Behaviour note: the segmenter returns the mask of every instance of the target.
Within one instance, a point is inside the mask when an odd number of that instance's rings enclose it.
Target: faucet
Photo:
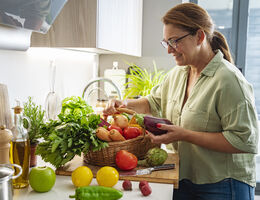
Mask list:
[[[111,79],[102,77],[98,77],[96,78],[95,78],[89,81],[84,89],[82,97],[84,99],[86,94],[85,94],[90,85],[94,84],[93,83],[102,81],[107,82],[114,86],[117,92],[119,99],[122,100],[122,94],[119,88]]]

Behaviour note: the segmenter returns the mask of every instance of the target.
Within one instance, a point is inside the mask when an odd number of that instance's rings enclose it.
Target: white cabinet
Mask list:
[[[137,56],[141,56],[142,36],[142,12],[143,0],[68,0],[68,1],[50,29],[47,34],[33,33],[31,39],[31,47],[54,47],[77,48],[86,48],[90,51],[98,52],[101,50],[107,50],[113,52]]]
[[[99,0],[98,11],[98,40],[97,40],[99,48],[107,49],[112,51],[130,55],[141,56],[142,36],[142,12],[143,0]]]

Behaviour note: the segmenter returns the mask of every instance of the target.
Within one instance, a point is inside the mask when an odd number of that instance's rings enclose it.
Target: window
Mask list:
[[[258,115],[259,120],[260,118],[260,1],[258,0],[250,0],[249,3],[249,10],[248,29],[247,46],[246,57],[245,78],[253,85],[255,94],[255,101],[257,109]]]
[[[230,47],[231,47],[231,45],[232,37],[232,28],[233,8],[233,0],[218,0],[216,4],[216,1],[214,0],[198,0],[198,5],[199,5],[205,9],[206,9],[209,14],[212,18],[215,25],[215,29],[220,32],[225,36]],[[234,52],[231,48],[231,50],[234,57]]]

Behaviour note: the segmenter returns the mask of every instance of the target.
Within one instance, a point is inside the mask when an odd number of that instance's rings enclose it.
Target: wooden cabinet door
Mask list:
[[[76,47],[80,48],[84,47],[91,48],[96,48],[96,18],[97,4],[97,0],[68,0],[68,1],[56,19],[54,23],[50,29],[47,34],[33,33],[31,39],[31,46],[34,47]]]
[[[60,47],[67,48],[65,47],[78,48],[96,48],[96,52],[98,53],[100,49],[108,50],[114,52],[137,56],[141,56],[142,26],[142,0],[68,0],[68,1],[58,16],[47,34],[32,33],[31,40],[31,47]]]

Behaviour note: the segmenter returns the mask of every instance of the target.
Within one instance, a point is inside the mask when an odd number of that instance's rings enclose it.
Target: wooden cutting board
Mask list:
[[[156,171],[155,171],[148,175],[132,176],[123,176],[118,179],[122,180],[129,180],[136,181],[145,180],[150,182],[161,183],[173,184],[174,188],[178,188],[179,174],[179,159],[178,154],[169,153],[165,164],[170,164],[174,163],[175,165],[175,169]],[[64,166],[60,168],[56,169],[56,174],[59,175],[70,176],[75,169],[80,166],[88,166],[92,171],[95,178],[96,176],[97,171],[102,167],[98,166],[90,165],[84,162],[83,160],[83,156],[79,157],[80,156],[76,156],[74,159],[69,162]],[[138,167],[135,169],[140,169],[144,167]]]

